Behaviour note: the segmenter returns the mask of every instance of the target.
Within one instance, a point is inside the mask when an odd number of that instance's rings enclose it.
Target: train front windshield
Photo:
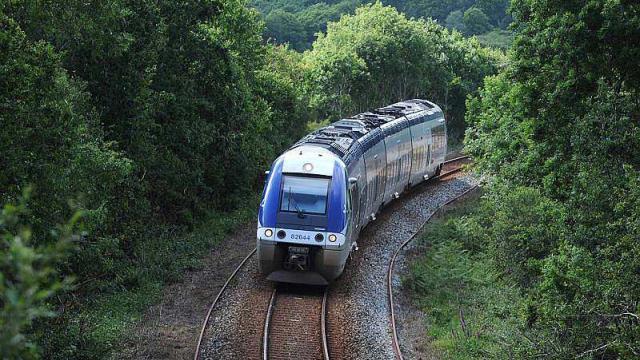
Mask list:
[[[326,214],[327,208],[327,202],[330,179],[328,178],[302,177],[300,176],[284,175],[281,198],[280,211],[289,212],[296,212],[301,215],[306,214]]]

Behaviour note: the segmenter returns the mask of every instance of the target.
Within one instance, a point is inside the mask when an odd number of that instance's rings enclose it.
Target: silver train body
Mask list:
[[[426,100],[409,100],[335,122],[308,135],[275,160],[268,174],[259,210],[257,236],[257,251],[260,271],[271,281],[320,285],[327,285],[341,275],[351,251],[355,249],[359,233],[372,221],[383,206],[398,198],[408,188],[439,174],[447,152],[447,134],[446,123],[442,110],[436,105]]]

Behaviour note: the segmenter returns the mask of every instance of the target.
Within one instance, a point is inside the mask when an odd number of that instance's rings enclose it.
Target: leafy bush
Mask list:
[[[480,9],[475,7],[472,7],[464,12],[463,21],[464,27],[466,34],[471,35],[475,35],[485,33],[491,29],[488,16]]]
[[[39,350],[29,331],[34,322],[43,317],[49,317],[54,314],[46,301],[52,296],[69,287],[71,279],[60,275],[59,267],[67,257],[72,245],[70,240],[71,232],[80,215],[76,214],[68,224],[51,231],[52,242],[47,245],[34,245],[32,229],[25,222],[29,213],[27,202],[30,191],[26,189],[18,204],[5,204],[0,215],[0,355],[3,359],[22,358],[39,358]]]
[[[623,239],[607,244],[601,251],[593,252],[581,245],[575,245],[576,235],[566,223],[566,206],[544,197],[535,189],[523,187],[511,188],[493,184],[481,200],[460,205],[443,219],[429,225],[422,241],[424,255],[412,265],[411,274],[403,284],[414,291],[429,320],[428,329],[434,345],[456,359],[485,357],[496,358],[525,358],[539,356],[568,359],[578,356],[590,358],[606,356],[633,358],[638,342],[638,289],[637,272],[640,268],[637,257],[640,253],[637,230],[637,216]],[[619,221],[630,225],[629,218],[621,217]],[[638,206],[635,187],[633,205]]]
[[[412,263],[409,276],[403,281],[403,285],[411,290],[416,301],[426,314],[426,327],[433,347],[453,359],[508,358],[513,356],[521,343],[531,334],[526,332],[520,313],[526,299],[500,269],[500,262],[489,248],[492,241],[491,228],[493,210],[488,199],[481,200],[473,198],[457,204],[445,214],[444,218],[435,220],[428,224],[419,243],[425,254]]]

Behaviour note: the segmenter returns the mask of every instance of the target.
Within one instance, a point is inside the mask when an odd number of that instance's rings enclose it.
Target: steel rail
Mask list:
[[[203,338],[213,310],[221,298],[223,294],[232,280],[246,263],[256,252],[258,248],[254,248],[241,262],[236,268],[226,281],[207,311],[198,339],[193,360],[199,360],[200,352]],[[323,298],[322,309],[322,320],[321,324],[323,341],[323,355],[325,360],[329,360],[329,355],[326,331],[326,305],[327,301],[328,287],[326,287]],[[276,291],[274,288],[269,306],[264,332],[263,343],[263,359],[267,360],[268,354],[268,333],[271,314],[276,295]],[[467,156],[461,156],[456,158],[445,161],[443,164],[448,164],[470,158]],[[441,178],[460,171],[460,167],[440,175],[436,178]],[[397,344],[397,337],[395,327],[395,321],[391,321],[394,334],[394,344]],[[407,243],[416,235],[414,233]],[[392,320],[393,318],[393,309],[392,307]],[[396,256],[394,254],[393,262]],[[400,353],[400,360],[402,358]],[[407,244],[403,244],[403,247]]]
[[[198,339],[194,356],[194,360],[198,360],[200,353],[200,349],[206,328],[213,310],[219,301],[222,295],[230,283],[232,279],[236,276],[239,271],[245,264],[256,252],[258,248],[254,248],[241,262],[236,268],[226,281],[223,286],[218,293],[216,297],[210,306],[205,317]]]
[[[434,178],[435,179],[441,179],[455,173],[462,171],[464,169],[460,166],[456,168],[441,174]],[[467,156],[461,156],[456,158],[448,160],[443,163],[443,165],[446,165],[457,162],[471,159]]]
[[[475,185],[449,200],[437,208],[408,239],[403,242],[394,253],[390,262],[387,275],[387,280],[388,300],[390,311],[390,316],[392,331],[392,343],[397,360],[403,360],[402,352],[399,343],[395,315],[393,292],[393,284],[392,279],[395,262],[398,255],[408,244],[414,240],[428,222],[445,207],[458,200],[477,188],[479,185]],[[436,178],[441,178],[454,173],[461,171],[461,168],[457,168],[446,173],[440,175]],[[460,157],[448,161],[447,164],[469,158],[467,157]]]
[[[461,156],[451,159],[444,161],[443,165],[444,164],[447,164],[463,160],[467,160],[471,158],[470,157],[465,155],[466,156]]]
[[[323,352],[324,360],[330,360],[329,353],[326,328],[327,329],[326,323],[327,305],[328,292],[329,286],[326,286],[324,292],[322,304],[321,325],[322,344],[323,348]]]
[[[273,311],[277,296],[277,288],[274,287],[268,307],[264,325],[262,344],[262,360],[268,360],[269,354],[269,338],[271,327],[271,323]],[[324,289],[324,291],[321,308],[321,325],[322,348],[324,360],[330,360],[328,347],[326,319],[327,303],[329,288],[327,285]]]
[[[274,288],[271,297],[268,307],[264,325],[263,338],[263,349],[262,354],[263,352],[262,360],[268,360],[268,350],[269,340],[268,342],[269,334],[270,324],[276,297],[277,295],[277,288]]]

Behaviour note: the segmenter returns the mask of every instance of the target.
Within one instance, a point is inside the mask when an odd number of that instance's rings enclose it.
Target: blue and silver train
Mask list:
[[[341,275],[349,255],[357,246],[358,235],[367,224],[376,219],[376,215],[384,205],[396,199],[408,188],[439,174],[446,156],[447,144],[447,130],[443,111],[436,105],[426,100],[408,100],[338,121],[306,136],[275,160],[267,176],[258,216],[257,249],[260,271],[271,281],[320,285],[327,285]]]

